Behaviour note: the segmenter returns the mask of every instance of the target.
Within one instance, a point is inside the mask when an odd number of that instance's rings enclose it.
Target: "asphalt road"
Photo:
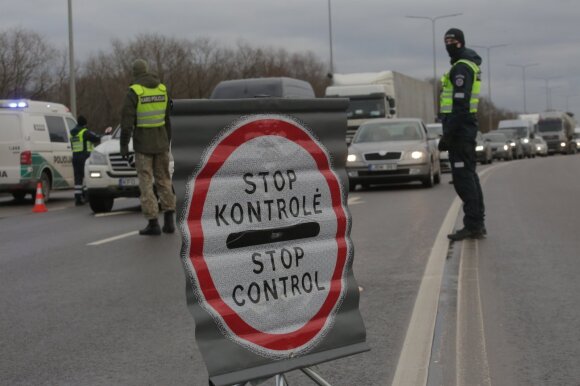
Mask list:
[[[194,339],[195,325],[185,304],[185,278],[178,255],[182,240],[178,234],[150,238],[137,235],[136,231],[145,225],[136,200],[118,200],[111,215],[94,216],[88,207],[73,207],[72,191],[53,194],[47,213],[31,214],[32,203],[18,203],[0,196],[0,385],[207,385],[207,373]],[[579,220],[575,210],[580,190],[580,156],[558,156],[493,164],[483,178],[489,236],[486,240],[454,243],[442,262],[444,273],[438,304],[437,322],[432,333],[433,344],[428,384],[552,385],[579,385],[580,371],[576,359],[580,357],[579,248]],[[431,190],[412,185],[382,186],[350,193],[349,206],[353,219],[352,237],[355,247],[354,273],[361,288],[361,309],[372,351],[318,366],[319,373],[333,385],[390,385],[403,364],[398,362],[404,347],[414,344],[407,331],[417,312],[416,302],[422,283],[431,278],[425,273],[441,234],[442,225],[456,196],[445,174],[442,183]],[[314,384],[298,371],[288,375],[291,386]]]

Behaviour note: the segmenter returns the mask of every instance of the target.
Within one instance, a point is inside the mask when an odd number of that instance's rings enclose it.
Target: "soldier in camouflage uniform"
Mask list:
[[[166,88],[159,80],[157,76],[149,72],[147,64],[144,60],[138,59],[133,64],[133,72],[134,82],[130,87],[126,96],[122,111],[120,149],[121,155],[126,158],[129,154],[128,145],[132,136],[135,153],[135,160],[141,194],[140,199],[143,213],[148,222],[147,226],[138,232],[142,235],[160,235],[162,231],[166,233],[173,233],[175,229],[175,222],[174,218],[176,199],[172,189],[171,177],[169,171],[169,156],[171,136],[171,126],[169,116],[170,102]],[[161,230],[158,220],[159,209],[153,187],[155,183],[161,208],[164,213],[164,225]]]

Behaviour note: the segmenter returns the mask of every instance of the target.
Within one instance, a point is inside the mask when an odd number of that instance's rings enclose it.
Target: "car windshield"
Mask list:
[[[430,134],[433,134],[441,136],[443,135],[442,125],[438,124],[429,124],[428,126],[427,124],[427,129]]]
[[[543,119],[538,122],[538,131],[541,132],[546,132],[561,131],[562,129],[562,121],[559,119]]]
[[[420,126],[417,122],[386,122],[382,123],[370,123],[362,125],[359,129],[352,143],[374,142],[391,141],[407,141],[424,139],[421,133]]]
[[[509,130],[511,130],[513,134],[519,137],[527,137],[528,129],[525,127],[510,127]],[[503,128],[502,130],[504,130]]]
[[[487,133],[489,134],[485,134],[483,138],[488,139],[492,142],[506,142],[507,140],[507,136],[506,138],[505,134],[499,133]]]
[[[114,131],[112,135],[112,138],[116,139],[120,139],[121,133],[121,131],[120,126],[117,126]]]
[[[504,129],[498,129],[497,132],[502,133],[504,133],[509,140],[515,136],[515,131],[512,129],[502,128]]]
[[[384,99],[380,98],[371,98],[369,99],[352,99],[349,101],[349,105],[347,109],[347,118],[351,119],[366,118],[374,118],[385,117],[385,104]]]

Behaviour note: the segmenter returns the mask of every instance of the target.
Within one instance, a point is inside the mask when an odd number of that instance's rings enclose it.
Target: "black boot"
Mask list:
[[[174,211],[166,211],[164,214],[164,225],[162,229],[164,233],[173,233],[175,232]]]
[[[149,220],[148,225],[143,229],[139,231],[140,236],[141,235],[159,235],[161,234],[161,230],[157,219],[153,219]]]
[[[80,206],[84,205],[85,201],[83,199],[82,195],[78,194],[75,194],[75,206]]]

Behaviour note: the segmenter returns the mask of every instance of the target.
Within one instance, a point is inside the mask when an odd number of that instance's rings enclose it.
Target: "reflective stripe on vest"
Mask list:
[[[481,72],[478,66],[474,62],[462,59],[453,64],[452,68],[459,63],[463,63],[467,65],[471,68],[474,74],[470,102],[470,113],[476,113],[478,110],[479,99],[481,83]],[[441,79],[442,90],[440,97],[440,113],[447,114],[452,113],[453,99],[453,85],[448,74],[451,72],[446,72]]]
[[[87,132],[88,128],[83,128],[75,135],[71,136],[71,144],[73,153],[85,152],[86,151],[91,152],[94,148],[93,144],[89,141],[85,141],[84,134]]]
[[[129,86],[136,94],[138,98],[137,111],[137,127],[148,128],[159,127],[165,125],[165,112],[167,107],[168,99],[165,85],[160,83],[156,88],[149,88],[136,84]]]

